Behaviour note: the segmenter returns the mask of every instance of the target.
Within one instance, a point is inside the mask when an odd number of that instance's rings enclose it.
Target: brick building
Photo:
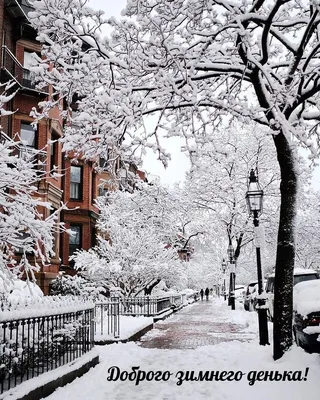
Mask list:
[[[13,90],[18,90],[17,94],[6,106],[8,110],[16,111],[14,114],[1,120],[3,130],[8,136],[13,137],[18,133],[23,140],[27,142],[28,147],[41,150],[40,156],[45,160],[42,166],[45,171],[45,177],[38,186],[38,193],[56,209],[60,208],[61,202],[66,203],[69,209],[61,212],[60,220],[64,222],[66,227],[71,229],[75,235],[70,236],[66,233],[56,234],[55,247],[55,257],[51,259],[50,265],[43,267],[41,272],[37,274],[38,283],[47,295],[50,281],[58,275],[60,270],[74,275],[73,266],[68,257],[80,248],[88,249],[95,244],[95,222],[98,216],[98,210],[94,204],[94,199],[102,192],[109,188],[101,186],[101,182],[110,178],[107,172],[96,173],[93,162],[84,162],[80,160],[76,163],[71,162],[72,157],[62,153],[61,145],[57,140],[62,136],[63,124],[56,109],[50,112],[49,119],[41,121],[35,131],[31,125],[32,119],[29,114],[33,107],[37,107],[39,101],[46,99],[50,96],[50,88],[39,92],[30,78],[29,66],[32,52],[40,55],[40,45],[36,40],[36,32],[28,25],[27,14],[31,9],[26,0],[0,0],[0,33],[1,41],[0,68],[0,82],[14,80],[15,84]],[[42,210],[45,218],[49,210]],[[145,179],[144,174],[139,171],[141,178]],[[59,178],[53,172],[57,173],[63,175]]]

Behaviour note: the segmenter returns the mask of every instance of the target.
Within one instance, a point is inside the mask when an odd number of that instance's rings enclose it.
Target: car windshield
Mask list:
[[[249,295],[253,291],[256,284],[256,282],[254,283],[252,283],[248,285],[247,290],[247,295]]]
[[[318,279],[318,276],[315,272],[314,274],[296,275],[294,277],[294,285],[301,282],[306,281],[317,279]]]

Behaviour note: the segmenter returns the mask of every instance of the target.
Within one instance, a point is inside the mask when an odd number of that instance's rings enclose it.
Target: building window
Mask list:
[[[50,167],[52,173],[54,169],[55,168],[53,167],[58,165],[58,138],[57,136],[52,134],[51,139],[52,141],[50,145]]]
[[[33,160],[34,156],[35,156],[34,149],[37,147],[36,142],[36,132],[31,124],[25,123],[21,123],[20,134],[20,138],[22,142],[23,140],[23,145],[19,146],[20,148],[20,157],[26,160]]]
[[[32,81],[31,76],[30,67],[36,65],[36,61],[34,57],[36,53],[28,51],[24,51],[24,58],[23,65],[24,69],[23,70],[23,86],[29,88],[34,88],[35,85]]]
[[[31,148],[35,148],[36,146],[36,133],[32,125],[30,124],[25,123],[21,123],[20,136],[21,140],[26,144],[24,145]]]
[[[80,200],[82,197],[82,167],[80,166],[71,166],[70,171],[70,198]]]
[[[71,225],[70,228],[72,235],[69,236],[69,257],[73,255],[76,251],[82,248],[82,242],[81,238],[82,234],[82,229],[81,225]]]

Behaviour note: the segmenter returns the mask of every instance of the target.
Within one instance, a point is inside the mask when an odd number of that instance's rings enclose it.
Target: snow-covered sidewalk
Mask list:
[[[116,340],[126,340],[140,331],[153,324],[153,317],[146,317],[140,316],[142,317],[124,316],[120,315],[119,320],[120,330],[120,334],[117,338],[113,333],[108,334],[108,324],[107,317],[102,331],[106,333],[101,334],[101,327],[98,323],[96,330],[95,337],[95,341]]]
[[[272,358],[272,346],[259,346],[257,334],[257,314],[246,312],[240,307],[234,311],[230,310],[221,299],[208,302],[206,307],[202,304],[195,304],[162,322],[157,323],[155,329],[145,336],[143,343],[116,344],[98,347],[101,363],[83,376],[63,388],[58,389],[48,400],[86,400],[91,398],[95,400],[188,400],[233,400],[239,398],[250,400],[300,400],[304,398],[311,400],[319,400],[318,380],[320,373],[320,355],[310,355],[295,346],[280,360],[274,362]],[[229,342],[217,340],[217,344],[203,345],[204,341],[200,341],[190,348],[179,348],[170,346],[161,349],[142,347],[161,337],[165,342],[167,329],[160,329],[163,324],[171,322],[182,325],[188,320],[188,313],[197,319],[197,335],[220,338],[228,338]],[[239,329],[232,332],[221,332],[221,323],[233,327],[237,325]],[[208,333],[208,318],[210,318],[211,329]],[[197,309],[204,310],[203,314],[196,313]],[[220,327],[215,334],[214,324]],[[142,381],[137,385],[138,376]],[[273,371],[277,371],[276,376]]]

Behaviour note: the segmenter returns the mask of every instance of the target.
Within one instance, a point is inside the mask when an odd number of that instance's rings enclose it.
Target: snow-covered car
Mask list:
[[[268,301],[267,299],[268,311],[268,318],[272,321],[273,321],[274,309],[274,286],[275,274],[273,273],[267,277],[267,282],[266,289],[267,295]],[[319,279],[319,275],[318,274],[315,270],[309,269],[296,268],[295,270],[294,268],[294,279],[293,284],[294,286],[299,283],[302,282]]]
[[[257,281],[252,281],[254,282],[250,282],[245,292],[244,299],[244,309],[247,311],[251,311],[250,306],[251,308],[251,295],[254,289],[257,284]]]
[[[244,299],[245,287],[244,285],[235,285],[235,299],[241,303],[243,303]]]
[[[257,297],[259,293],[259,291],[258,282],[254,287],[250,297],[249,311],[256,311],[256,307],[258,303],[258,299]]]
[[[309,352],[315,352],[320,353],[320,279],[316,280],[310,280],[296,284],[293,290],[293,331],[297,345]]]
[[[259,289],[258,282],[252,282],[250,288],[250,292],[247,296],[246,294],[245,302],[245,306],[246,304],[245,310],[250,311],[256,311],[256,306],[258,305],[258,301]],[[267,281],[265,280],[263,283],[265,289]]]

